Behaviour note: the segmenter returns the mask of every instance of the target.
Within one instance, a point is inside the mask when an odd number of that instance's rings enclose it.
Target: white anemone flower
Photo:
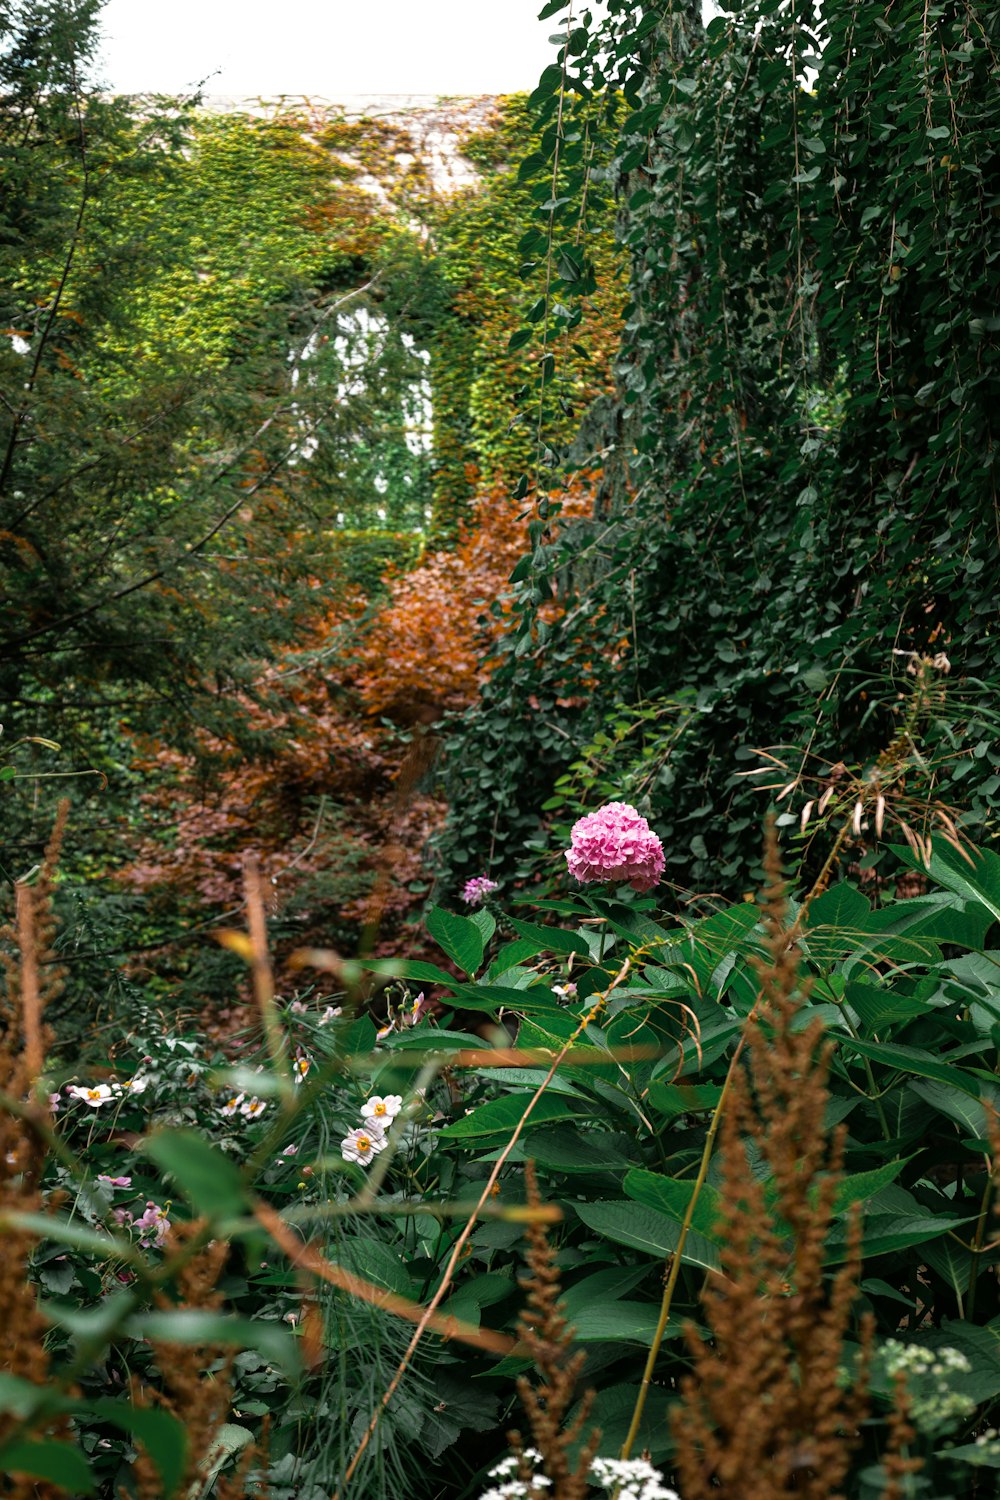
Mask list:
[[[342,1159],[356,1162],[363,1166],[367,1166],[373,1158],[385,1148],[387,1143],[381,1129],[374,1123],[359,1127],[349,1133],[341,1142]]]
[[[72,1097],[80,1099],[90,1107],[97,1108],[108,1102],[113,1100],[113,1093],[110,1086],[102,1084],[94,1086],[72,1086],[67,1091]]]
[[[221,1114],[228,1117],[236,1114],[243,1102],[245,1097],[244,1093],[240,1093],[230,1098],[226,1104],[221,1107]]]
[[[138,1094],[144,1092],[149,1085],[150,1080],[148,1076],[143,1076],[138,1074],[120,1084],[114,1084],[115,1090],[128,1094]]]
[[[254,1097],[240,1105],[240,1114],[248,1118],[256,1118],[260,1116],[267,1107],[266,1101],[261,1100],[254,1096]]]
[[[362,1107],[361,1112],[363,1119],[374,1122],[384,1129],[400,1112],[402,1108],[402,1097],[397,1094],[387,1096],[373,1096],[366,1101]]]

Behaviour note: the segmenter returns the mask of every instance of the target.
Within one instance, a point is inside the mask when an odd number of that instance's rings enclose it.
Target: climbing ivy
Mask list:
[[[613,167],[631,276],[613,407],[597,426],[605,479],[594,515],[550,540],[544,527],[549,496],[538,490],[533,554],[515,570],[516,622],[478,710],[455,729],[451,756],[454,836],[444,855],[457,866],[514,863],[535,872],[540,807],[561,773],[622,703],[673,711],[681,730],[639,804],[664,836],[675,880],[697,888],[741,890],[751,879],[763,800],[751,791],[763,749],[788,768],[783,818],[797,824],[809,784],[836,780],[842,762],[873,778],[886,745],[909,758],[909,795],[926,809],[942,799],[991,827],[999,792],[995,687],[996,414],[999,410],[996,115],[1000,22],[994,6],[857,1],[837,7],[759,0],[702,26],[698,5],[665,0],[642,9],[612,2],[607,21],[580,20],[534,99],[541,120],[552,121],[567,90],[586,98],[613,83],[624,110],[593,112],[594,129],[614,130]],[[928,661],[939,685],[920,705],[920,744],[898,745]],[[606,781],[628,786],[634,763],[628,745],[610,743]],[[557,594],[566,608],[542,622],[539,605]]]

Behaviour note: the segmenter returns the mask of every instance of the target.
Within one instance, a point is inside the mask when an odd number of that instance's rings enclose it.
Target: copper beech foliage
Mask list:
[[[381,930],[375,942],[392,947],[392,933],[422,896],[407,889],[422,877],[422,851],[446,811],[434,784],[435,726],[445,714],[473,702],[492,669],[491,650],[506,620],[505,584],[528,539],[522,507],[502,486],[483,488],[451,549],[427,551],[415,567],[387,574],[383,599],[372,607],[358,588],[339,589],[336,603],[317,619],[310,639],[263,672],[258,689],[270,706],[246,698],[244,712],[266,740],[267,753],[252,759],[205,735],[202,748],[215,765],[158,744],[141,746],[141,764],[149,773],[151,789],[144,799],[146,819],[133,860],[120,877],[135,890],[176,893],[219,911],[239,904],[244,859],[252,853],[274,885],[276,914],[296,912],[296,939],[313,932],[349,941],[376,916]],[[563,516],[585,513],[591,502],[582,480],[563,499]],[[378,880],[389,865],[392,879]]]

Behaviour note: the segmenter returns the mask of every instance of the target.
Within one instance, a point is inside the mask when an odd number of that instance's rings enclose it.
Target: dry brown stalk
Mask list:
[[[48,1116],[48,1104],[35,1096],[51,1035],[44,1024],[44,1008],[61,990],[63,972],[54,961],[53,947],[56,925],[51,903],[54,874],[66,822],[67,803],[62,803],[34,886],[16,885],[16,926],[6,925],[0,932],[4,988],[0,1003],[0,1092],[15,1101],[29,1101],[21,1114],[0,1112],[0,1212],[39,1212],[43,1205],[38,1186],[44,1162],[46,1144],[37,1126]],[[49,1376],[44,1341],[48,1328],[38,1309],[36,1289],[29,1276],[29,1262],[35,1241],[30,1234],[5,1226],[0,1254],[0,1370],[42,1387]],[[0,1493],[10,1500],[43,1500],[61,1493],[58,1487],[23,1475],[9,1474],[0,1479]],[[10,1416],[0,1419],[0,1442],[9,1435],[17,1422]],[[66,1419],[60,1419],[47,1429],[53,1434],[64,1431]]]
[[[823,1275],[824,1252],[842,1172],[843,1132],[828,1138],[824,1129],[830,1047],[822,1042],[822,1023],[795,1029],[801,998],[797,949],[791,945],[776,841],[771,833],[766,848],[765,918],[767,958],[760,961],[761,1005],[748,1031],[749,1067],[734,1074],[720,1152],[722,1273],[710,1279],[702,1295],[711,1341],[688,1329],[694,1373],[685,1379],[673,1423],[680,1488],[686,1500],[775,1500],[790,1494],[810,1500],[839,1500],[866,1407],[870,1327],[863,1324],[859,1369],[853,1390],[841,1388],[840,1373],[861,1264],[859,1223],[852,1220],[846,1260],[827,1284]],[[747,1159],[750,1144],[768,1167],[768,1190]]]
[[[541,1383],[535,1385],[524,1375],[517,1380],[517,1390],[528,1417],[533,1443],[541,1458],[541,1471],[548,1480],[543,1494],[551,1500],[584,1500],[588,1489],[588,1472],[600,1439],[600,1430],[593,1428],[575,1464],[571,1464],[571,1449],[585,1427],[594,1398],[593,1390],[584,1395],[577,1415],[568,1427],[563,1426],[586,1356],[582,1350],[572,1354],[573,1333],[561,1311],[559,1273],[544,1222],[533,1221],[527,1230],[529,1275],[523,1279],[528,1305],[519,1318],[518,1329],[522,1344],[530,1354]],[[520,1433],[508,1434],[512,1449],[518,1458],[520,1476],[533,1497],[537,1491],[530,1485],[536,1471],[526,1458]],[[534,1208],[541,1204],[533,1161],[526,1162],[527,1203]]]
[[[918,1473],[924,1466],[923,1459],[918,1455],[910,1455],[908,1449],[917,1433],[910,1421],[910,1404],[904,1370],[898,1370],[894,1378],[893,1405],[889,1421],[889,1442],[881,1463],[886,1474],[886,1483],[880,1500],[902,1500],[906,1492],[905,1482],[908,1476]]]
[[[133,1400],[140,1405],[155,1405],[175,1416],[187,1436],[187,1451],[182,1490],[196,1483],[217,1431],[227,1419],[232,1403],[231,1371],[232,1353],[221,1346],[152,1343],[162,1380],[162,1390],[136,1388],[133,1381]],[[175,1305],[163,1292],[157,1293],[157,1304],[165,1310],[176,1306],[206,1310],[220,1309],[225,1299],[217,1287],[228,1256],[228,1243],[210,1240],[177,1270],[179,1300]],[[168,1251],[174,1253],[197,1241],[205,1229],[204,1219],[172,1224],[168,1240]],[[135,1473],[145,1493],[140,1500],[155,1500],[154,1473],[146,1455],[141,1455]],[[222,1361],[219,1371],[208,1375],[210,1365]]]

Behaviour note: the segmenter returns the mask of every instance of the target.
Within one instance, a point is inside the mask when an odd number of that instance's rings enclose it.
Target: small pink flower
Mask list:
[[[289,1144],[284,1149],[281,1156],[288,1157],[296,1155],[299,1149],[297,1145],[293,1144]]]
[[[615,881],[626,882],[639,892],[648,891],[658,884],[665,867],[661,841],[651,830],[647,821],[629,804],[612,802],[575,822],[571,835],[571,847],[565,855],[570,873],[580,882]]]
[[[54,1114],[59,1111],[61,1100],[61,1096],[59,1092],[50,1092],[48,1096],[50,1108]]]
[[[157,1248],[163,1244],[171,1227],[166,1209],[157,1205],[152,1200],[148,1200],[144,1214],[134,1221],[134,1228],[140,1230],[140,1245],[144,1248]]]
[[[341,1016],[343,1008],[339,1007],[326,1006],[317,1024],[321,1026],[327,1024],[328,1022]]]
[[[403,1014],[402,1023],[403,1027],[410,1027],[417,1024],[430,1012],[431,1002],[425,999],[424,993],[420,992],[413,1002],[410,1011]]]
[[[126,1176],[112,1177],[106,1174],[98,1174],[97,1181],[106,1183],[113,1187],[123,1189],[131,1187],[132,1180],[130,1176]]]
[[[307,1010],[306,1005],[301,1000],[293,1000],[288,1007],[290,1013],[297,1014],[305,1014]]]
[[[468,906],[480,906],[487,896],[499,889],[498,883],[487,877],[476,877],[467,881],[463,889],[461,898]]]

